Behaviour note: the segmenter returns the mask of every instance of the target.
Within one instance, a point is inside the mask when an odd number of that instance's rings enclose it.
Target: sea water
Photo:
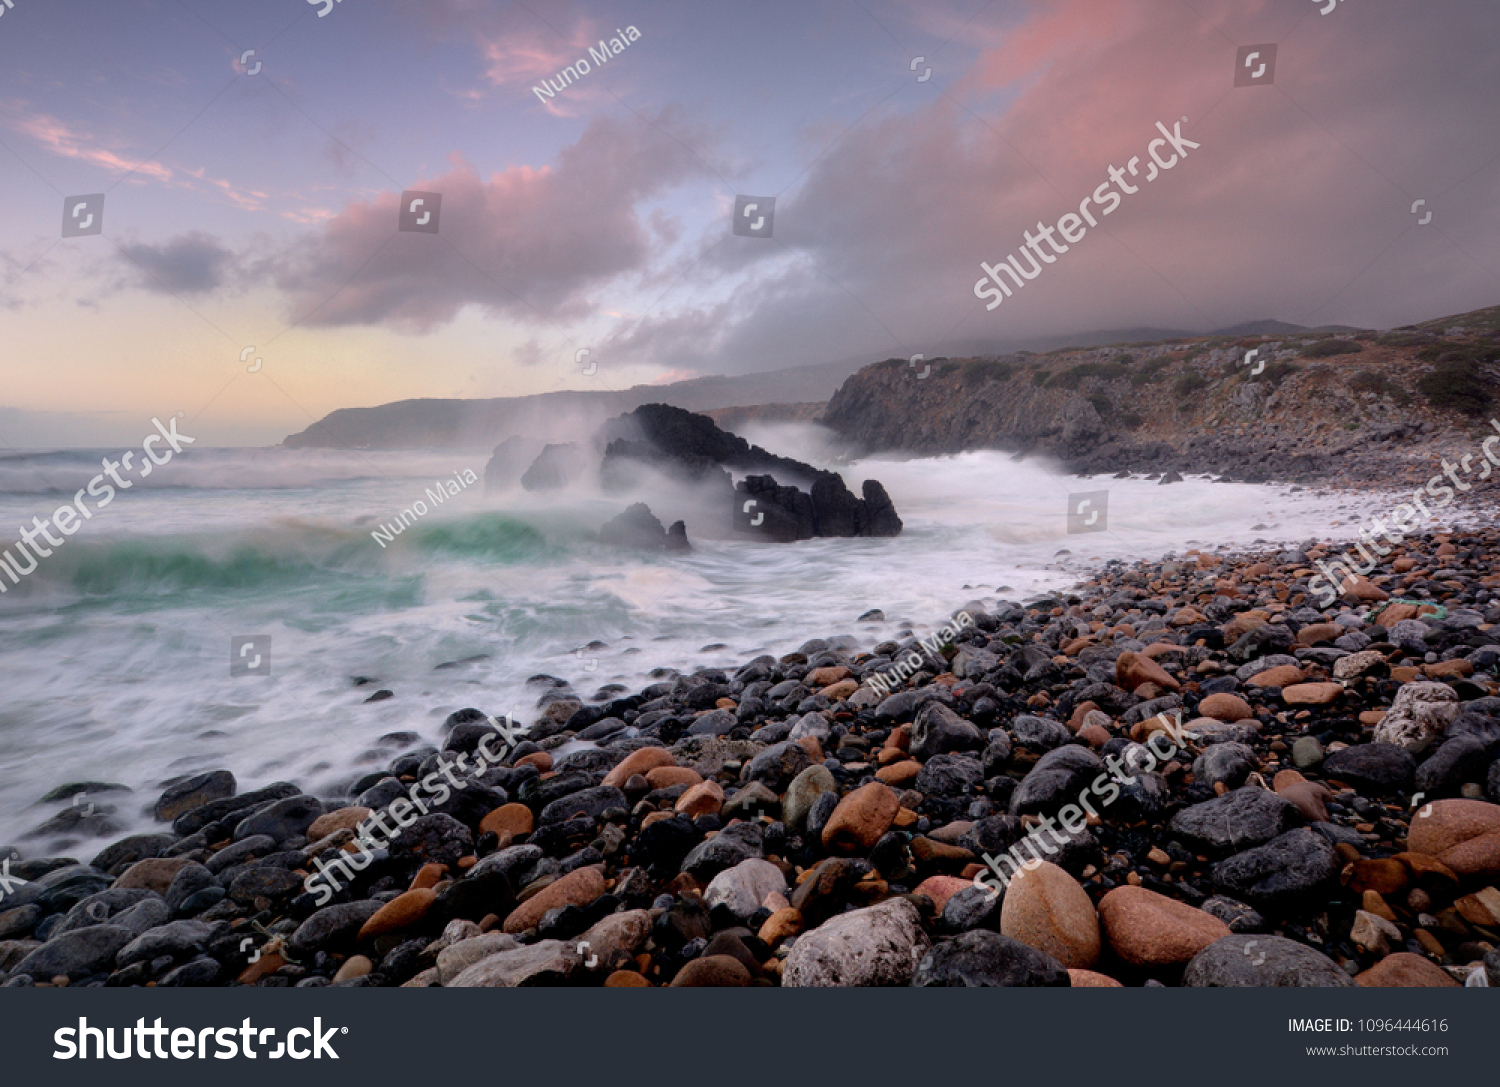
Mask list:
[[[632,498],[585,480],[562,492],[486,491],[481,482],[437,504],[428,492],[456,473],[484,474],[484,453],[318,451],[277,449],[189,450],[98,512],[0,602],[0,845],[34,857],[58,849],[84,860],[121,833],[153,829],[148,811],[167,779],[211,769],[231,769],[243,790],[284,779],[329,796],[391,757],[373,750],[379,736],[403,730],[440,744],[443,718],[463,706],[533,720],[539,690],[524,683],[538,673],[566,679],[586,700],[608,684],[638,691],[658,669],[736,668],[760,653],[785,654],[811,638],[850,634],[868,648],[903,631],[928,634],[968,601],[1022,600],[1074,584],[1102,561],[1337,539],[1388,503],[1377,496],[1188,479],[1165,487],[1147,479],[1069,478],[1043,462],[990,451],[927,459],[872,459],[834,464],[856,494],[865,478],[882,480],[906,526],[892,539],[819,539],[780,545],[732,534],[693,497],[652,496],[663,522],[685,518],[693,550],[680,554],[629,552],[598,544],[597,530]],[[98,471],[103,450],[15,454],[0,459],[0,546],[64,503]],[[105,838],[27,839],[26,834],[68,804],[39,802],[55,786],[82,781],[114,782],[134,791],[92,795],[122,829]],[[1104,531],[1068,532],[1069,494],[1109,490]],[[232,638],[269,635],[269,675],[231,675]],[[776,451],[816,461],[827,445],[807,430],[751,436]],[[371,533],[420,501],[428,510],[384,548]],[[885,618],[859,622],[873,608]]]

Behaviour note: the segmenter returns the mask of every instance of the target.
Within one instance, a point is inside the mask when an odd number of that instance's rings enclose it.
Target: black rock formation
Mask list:
[[[610,421],[604,431],[605,452],[602,476],[607,486],[628,486],[640,481],[641,465],[685,482],[723,488],[725,506],[732,506],[732,528],[782,542],[819,537],[896,536],[903,526],[887,493],[878,481],[864,481],[862,498],[856,498],[839,475],[770,452],[720,428],[708,417],[661,404],[650,404]],[[746,480],[734,486],[732,472],[746,472]]]
[[[753,475],[736,485],[734,496],[734,525],[737,530],[757,534],[779,542],[787,542],[818,537],[884,537],[900,535],[903,525],[882,485],[873,479],[863,482],[863,500],[855,498],[837,474],[820,472],[810,494],[791,486],[780,486],[771,475]]]

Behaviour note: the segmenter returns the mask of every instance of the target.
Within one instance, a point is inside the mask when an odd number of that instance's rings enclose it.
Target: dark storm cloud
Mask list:
[[[177,237],[164,244],[137,243],[120,245],[121,261],[134,272],[134,281],[140,288],[156,293],[176,295],[195,295],[214,290],[226,284],[235,266],[235,255],[209,235],[195,231]]]

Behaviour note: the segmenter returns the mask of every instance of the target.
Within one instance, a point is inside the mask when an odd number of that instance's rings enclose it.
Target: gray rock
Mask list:
[[[1486,712],[1476,703],[1463,707],[1458,715],[1449,726],[1446,734],[1449,740],[1463,736],[1472,737],[1488,748],[1500,743],[1500,716],[1496,716],[1494,711]]]
[[[137,860],[162,856],[177,840],[170,834],[140,834],[126,837],[108,846],[97,854],[90,863],[93,868],[117,876]]]
[[[32,904],[0,912],[0,942],[9,941],[16,937],[30,933],[44,916],[43,910],[36,904]],[[2,974],[4,968],[0,968]]]
[[[1442,742],[1435,752],[1417,767],[1414,777],[1415,789],[1430,798],[1456,797],[1465,783],[1484,783],[1490,764],[1485,743],[1473,735],[1460,735]]]
[[[154,815],[158,820],[170,822],[187,812],[213,801],[225,799],[234,796],[237,781],[229,770],[219,770],[193,776],[166,788],[154,806]]]
[[[758,781],[779,793],[786,788],[791,781],[813,764],[813,759],[802,745],[792,740],[786,740],[760,751],[741,770],[741,780],[747,782]]]
[[[513,880],[542,859],[544,853],[538,846],[527,844],[510,846],[482,858],[466,875],[465,879],[477,879],[486,877],[492,874],[502,874],[509,877]]]
[[[931,946],[916,906],[907,898],[893,898],[874,906],[850,911],[834,917],[796,939],[786,960],[782,981],[784,987],[833,987],[906,985],[911,979],[917,963]]]
[[[974,788],[984,780],[981,762],[974,756],[951,754],[939,754],[928,758],[915,780],[913,788],[925,795],[940,797],[963,797],[971,795]]]
[[[836,793],[838,786],[831,772],[820,763],[806,768],[795,776],[787,787],[782,800],[783,821],[788,830],[800,831],[805,827],[807,816],[819,796],[829,793]]]
[[[787,738],[794,741],[807,737],[814,737],[821,743],[827,740],[831,734],[831,726],[828,720],[821,713],[811,712],[801,717],[789,731]]]
[[[47,913],[66,912],[83,899],[109,888],[114,881],[112,877],[89,866],[76,864],[67,864],[19,886],[15,886],[6,894],[5,903],[9,908],[17,908],[35,903]]]
[[[267,835],[277,843],[304,835],[309,826],[324,813],[323,803],[310,796],[293,796],[273,803],[242,820],[236,828],[232,836],[235,841],[240,841],[256,835]]]
[[[1332,753],[1325,758],[1321,774],[1327,779],[1344,781],[1364,795],[1387,796],[1410,791],[1417,763],[1412,754],[1396,744],[1379,742],[1351,746]]]
[[[1432,629],[1427,623],[1416,619],[1405,619],[1393,623],[1388,629],[1388,640],[1403,649],[1420,657],[1426,653],[1429,648],[1425,638]]]
[[[48,941],[21,960],[11,973],[28,975],[37,980],[49,980],[57,976],[67,976],[71,981],[110,970],[119,951],[134,938],[134,934],[122,927],[109,925],[95,925],[68,933]]]
[[[949,932],[957,933],[979,928],[998,929],[1004,896],[1004,885],[995,880],[998,891],[988,887],[970,886],[962,888],[949,897],[944,907],[942,917],[943,925]]]
[[[625,757],[625,752],[597,747],[581,748],[562,757],[554,763],[553,770],[560,774],[579,772],[594,774],[605,774]]]
[[[1373,672],[1378,675],[1385,675],[1388,671],[1388,663],[1384,654],[1376,651],[1364,651],[1353,653],[1334,662],[1332,673],[1334,680],[1351,680]]]
[[[164,896],[165,906],[174,913],[181,909],[187,900],[204,889],[218,885],[213,874],[203,865],[191,863],[179,870],[172,880]]]
[[[1020,714],[1010,723],[1009,732],[1014,742],[1036,751],[1050,751],[1068,743],[1072,738],[1072,733],[1061,723],[1049,718],[1027,714]]]
[[[750,821],[763,813],[773,818],[779,817],[781,809],[781,802],[777,794],[759,782],[752,782],[737,790],[724,804],[720,814],[722,819],[727,822],[737,818]]]
[[[1239,667],[1234,674],[1240,683],[1245,683],[1254,676],[1277,667],[1286,666],[1300,667],[1301,663],[1295,656],[1284,654],[1274,654],[1258,658]]]
[[[254,858],[267,856],[276,851],[277,841],[269,835],[255,834],[237,841],[213,854],[205,861],[204,866],[210,872],[216,875],[233,866],[244,863]]]
[[[754,742],[768,745],[780,742],[787,739],[791,729],[790,719],[781,721],[770,722],[752,731],[749,738]],[[741,701],[741,707],[743,708],[751,700]]]
[[[1195,780],[1211,786],[1221,782],[1233,789],[1243,785],[1251,773],[1258,769],[1259,761],[1254,751],[1249,747],[1240,743],[1229,742],[1210,746],[1194,761],[1193,770]]]
[[[175,959],[184,958],[203,950],[214,930],[214,926],[193,920],[180,920],[166,924],[142,934],[121,949],[115,959],[117,967],[122,968],[136,962],[150,961],[161,956],[169,956]]]
[[[1299,828],[1274,838],[1264,845],[1237,854],[1213,867],[1213,883],[1221,892],[1249,903],[1262,910],[1289,911],[1311,901],[1321,901],[1323,896],[1336,887],[1342,864],[1333,846],[1326,838],[1307,828]]]
[[[211,957],[201,956],[170,971],[160,979],[159,986],[164,988],[179,987],[209,987],[218,985],[224,972],[223,966]]]
[[[495,930],[452,943],[438,952],[436,962],[439,984],[448,985],[469,967],[500,952],[513,950],[520,946],[516,937]]]
[[[1216,894],[1204,902],[1200,909],[1225,923],[1233,933],[1242,934],[1264,932],[1267,926],[1265,920],[1256,910],[1244,903]]]
[[[394,777],[384,777],[360,793],[355,800],[355,804],[376,811],[382,811],[394,800],[406,794],[407,790],[400,780]]]
[[[1223,856],[1264,844],[1305,822],[1299,810],[1288,800],[1267,790],[1252,786],[1239,788],[1224,795],[1183,809],[1168,823],[1168,830],[1194,851]]]
[[[153,894],[151,896],[117,913],[110,919],[110,923],[129,930],[137,936],[170,921],[172,913],[161,896]]]
[[[765,860],[752,858],[722,871],[712,879],[705,892],[704,899],[708,908],[723,904],[740,919],[747,919],[759,909],[767,897],[772,893],[787,894],[787,885],[783,873],[777,866]]]
[[[452,868],[460,858],[473,852],[473,837],[468,827],[451,816],[439,812],[418,817],[402,830],[392,844],[392,853],[415,853],[428,862],[447,864]]]
[[[151,891],[143,889],[116,889],[112,888],[92,895],[78,902],[49,932],[52,937],[94,925],[105,923],[119,924],[114,918],[121,912],[149,899],[160,901],[160,897]]]
[[[739,723],[736,714],[727,710],[715,709],[697,718],[687,730],[687,735],[696,736],[727,736]]]
[[[277,782],[262,789],[214,800],[191,809],[173,820],[173,832],[182,837],[189,837],[210,824],[236,813],[278,800],[301,794],[300,790],[293,784],[286,782]]]
[[[581,961],[572,942],[544,940],[533,944],[495,953],[465,969],[445,985],[449,987],[522,987],[559,984],[567,979]]]
[[[1325,756],[1325,751],[1320,741],[1315,736],[1301,736],[1292,744],[1292,761],[1299,770],[1317,770],[1323,763]]]
[[[30,954],[42,946],[41,941],[31,940],[5,940],[0,942],[0,976],[7,974]]]
[[[356,902],[330,905],[316,911],[295,930],[287,942],[289,949],[296,953],[338,948],[339,944],[351,944],[363,924],[385,904],[374,899]]]
[[[1354,981],[1333,960],[1308,946],[1280,937],[1269,935],[1230,935],[1209,945],[1191,960],[1183,975],[1183,986],[1189,987],[1353,987]]]
[[[1013,752],[1013,743],[1008,733],[1002,729],[996,728],[989,731],[987,744],[981,757],[985,779],[1001,776],[1008,765]]]
[[[840,799],[838,792],[819,794],[808,814],[804,828],[804,837],[810,841],[821,841],[823,833]]]
[[[583,789],[553,801],[544,807],[538,819],[538,825],[543,826],[581,816],[597,820],[604,811],[613,808],[628,809],[629,803],[623,791],[614,786],[601,785],[591,788]]]
[[[960,646],[950,666],[950,670],[959,678],[970,678],[975,679],[994,671],[1000,667],[999,657],[994,653],[968,645]]]
[[[935,945],[920,962],[912,979],[912,986],[931,987],[1070,987],[1071,981],[1065,966],[1045,953],[999,933],[976,929]]]
[[[1121,724],[1132,725],[1160,715],[1168,714],[1182,706],[1182,697],[1175,693],[1133,705],[1120,716]]]
[[[1200,746],[1208,746],[1231,742],[1252,745],[1260,733],[1255,721],[1223,722],[1206,718],[1200,718],[1192,723],[1191,733]]]
[[[1119,784],[1119,796],[1110,809],[1112,816],[1129,821],[1152,818],[1167,807],[1172,798],[1169,785],[1161,774],[1153,772],[1139,772]]]
[[[911,735],[910,751],[914,758],[924,762],[937,755],[963,751],[979,750],[983,746],[984,738],[979,729],[941,702],[929,701],[917,711]]]
[[[876,708],[875,712],[877,723],[884,726],[900,722],[908,718],[930,699],[941,697],[939,693],[930,686],[912,690],[898,691],[882,701]]]
[[[733,823],[714,837],[701,842],[688,853],[681,866],[681,871],[689,873],[701,883],[706,883],[724,869],[733,867],[749,859],[762,858],[762,829],[758,824]]]
[[[242,868],[234,877],[228,889],[228,898],[243,906],[253,906],[257,900],[263,898],[273,902],[280,902],[288,900],[300,892],[304,885],[304,877],[286,869],[269,866]]]
[[[1014,815],[1037,814],[1054,814],[1064,805],[1075,802],[1081,791],[1106,770],[1102,761],[1085,748],[1075,744],[1068,744],[1048,752],[1039,759],[1012,794],[1008,811]]]

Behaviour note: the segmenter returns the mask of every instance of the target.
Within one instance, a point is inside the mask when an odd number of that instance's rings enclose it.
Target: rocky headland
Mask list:
[[[1350,487],[1419,485],[1432,475],[1432,463],[1469,452],[1500,401],[1500,306],[1388,332],[1192,337],[1155,342],[969,358],[893,359],[862,369],[842,384],[821,419],[856,451],[933,456],[984,448],[1052,458],[1073,473],[1210,473],[1228,480],[1325,484]]]

